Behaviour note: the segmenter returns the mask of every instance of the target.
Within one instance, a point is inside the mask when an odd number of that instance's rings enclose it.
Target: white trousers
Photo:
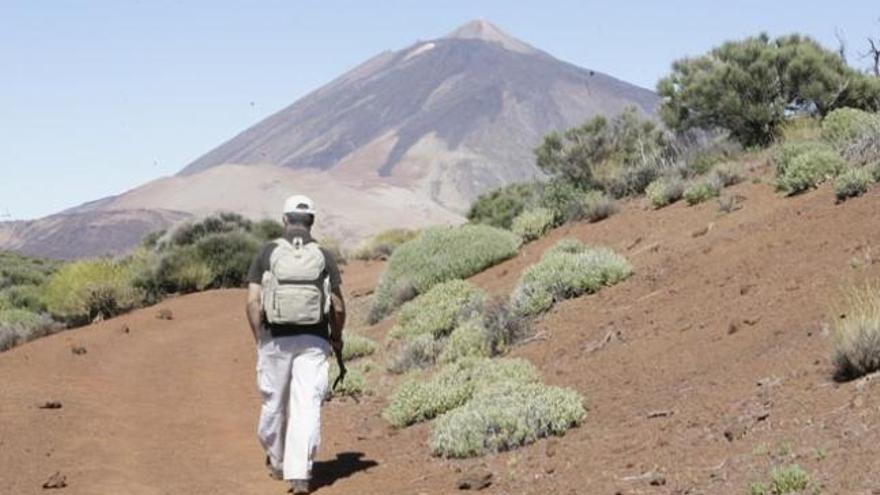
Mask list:
[[[320,418],[321,406],[328,387],[328,358],[332,350],[326,340],[312,335],[302,335],[272,338],[265,330],[258,346],[257,369],[257,382],[262,400],[261,411],[258,426],[258,436],[273,468],[283,470],[284,480],[310,479],[313,460],[320,442]]]

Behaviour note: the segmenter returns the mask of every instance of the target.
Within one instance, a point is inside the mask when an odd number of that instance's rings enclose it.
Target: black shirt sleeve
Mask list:
[[[253,259],[250,265],[246,279],[248,283],[262,284],[263,273],[269,269],[269,260],[273,249],[276,245],[272,242],[263,245]]]

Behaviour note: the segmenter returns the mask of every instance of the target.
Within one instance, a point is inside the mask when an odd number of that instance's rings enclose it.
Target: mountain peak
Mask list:
[[[522,53],[534,53],[538,51],[526,43],[508,34],[490,22],[482,19],[478,19],[467,22],[444,37],[444,39],[474,39],[501,44],[506,49]]]

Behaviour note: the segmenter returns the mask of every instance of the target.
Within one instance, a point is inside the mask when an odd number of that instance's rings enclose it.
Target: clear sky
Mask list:
[[[438,37],[475,18],[486,19],[519,38],[562,59],[651,89],[676,58],[699,54],[723,41],[766,31],[773,36],[799,30],[832,47],[836,47],[835,28],[848,40],[852,65],[867,66],[859,57],[868,35],[880,36],[880,2],[866,1],[751,0],[747,1],[631,0],[513,2],[509,0],[379,1],[348,1],[30,0],[0,0],[0,220],[34,218],[123,191],[160,176],[173,174],[201,154],[380,51],[405,47],[417,41]]]

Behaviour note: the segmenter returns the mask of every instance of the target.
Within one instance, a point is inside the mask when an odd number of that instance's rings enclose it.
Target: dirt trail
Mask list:
[[[360,401],[333,401],[326,406],[318,493],[452,493],[461,472],[478,466],[495,473],[487,493],[706,494],[745,493],[752,481],[766,480],[771,466],[799,463],[825,493],[880,494],[880,378],[837,384],[832,381],[827,328],[829,305],[843,284],[880,277],[880,229],[880,190],[837,206],[827,188],[795,198],[780,198],[765,185],[747,183],[727,191],[744,197],[741,210],[722,216],[714,202],[690,208],[680,204],[654,212],[633,201],[606,222],[565,227],[524,248],[520,255],[472,279],[495,294],[507,295],[523,269],[540,257],[542,250],[564,236],[613,247],[631,259],[637,272],[630,280],[596,295],[563,302],[536,325],[541,338],[513,351],[539,365],[547,381],[579,389],[591,406],[586,423],[562,438],[542,441],[522,449],[472,461],[443,461],[427,455],[425,425],[394,432],[378,416],[395,381],[377,369],[369,378],[376,393]],[[266,478],[254,432],[257,411],[253,346],[245,327],[242,291],[218,291],[172,299],[159,306],[173,311],[173,321],[156,319],[157,307],[47,338],[0,355],[0,493],[21,494],[44,492],[39,486],[56,470],[68,476],[67,494],[134,494],[283,493],[282,486]],[[361,295],[376,283],[382,264],[350,264],[345,273],[347,292]],[[389,324],[385,323],[362,332],[381,339]],[[42,410],[37,405],[50,400],[62,401],[62,409]],[[85,346],[86,355],[73,355],[72,346]]]

